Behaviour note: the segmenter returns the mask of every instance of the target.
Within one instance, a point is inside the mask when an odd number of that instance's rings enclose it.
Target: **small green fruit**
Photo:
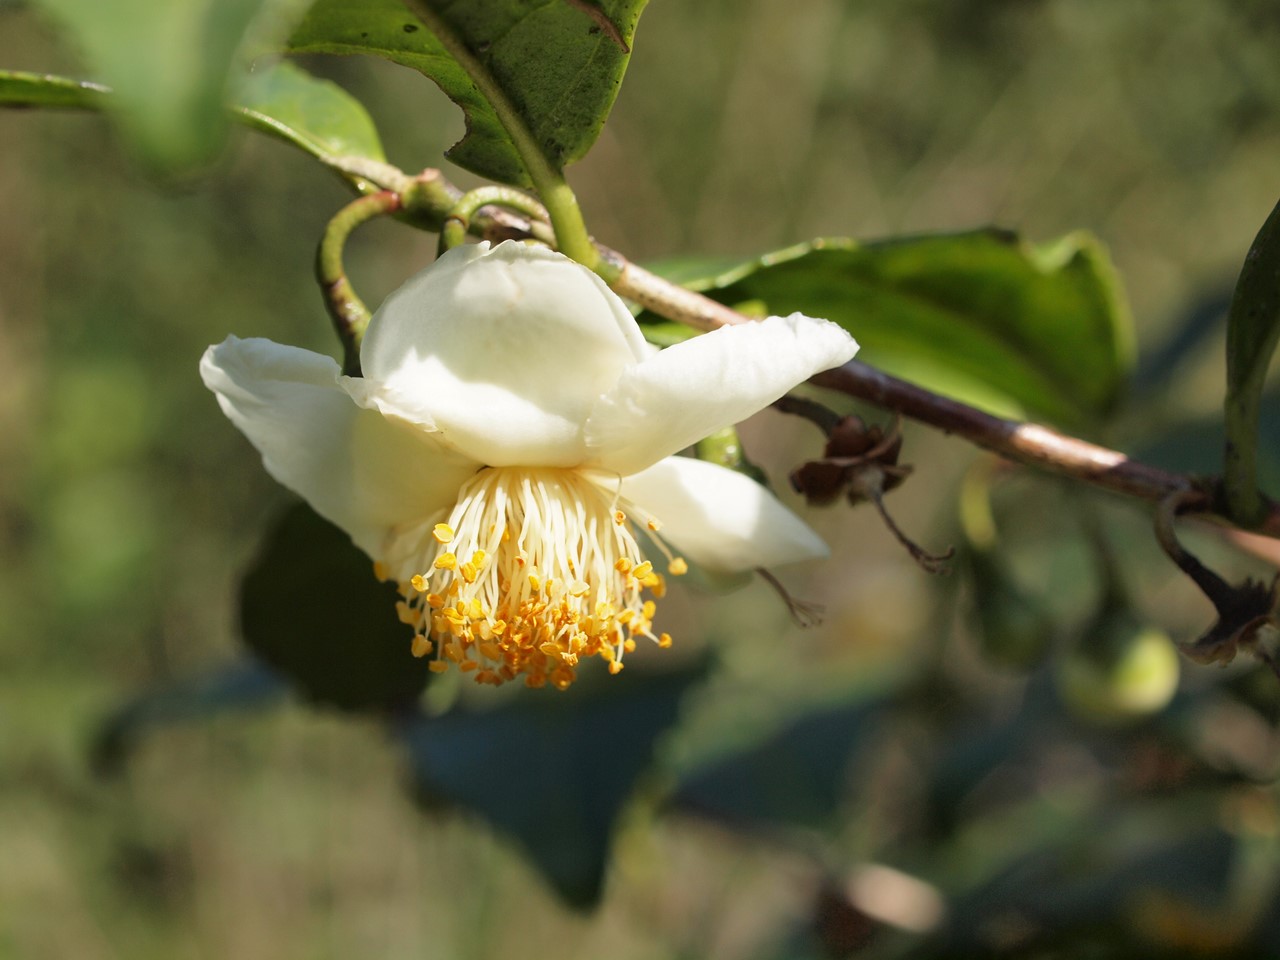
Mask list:
[[[1075,648],[1057,660],[1055,667],[1056,686],[1063,700],[1075,715],[1085,721],[1104,724],[1120,724],[1153,714],[1168,704],[1177,689],[1180,669],[1179,655],[1169,637],[1158,628],[1143,625],[1126,616],[1114,616],[1104,620]]]

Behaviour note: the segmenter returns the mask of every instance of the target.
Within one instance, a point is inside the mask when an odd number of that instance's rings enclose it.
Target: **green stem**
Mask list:
[[[401,206],[400,195],[392,191],[382,191],[359,198],[344,207],[329,221],[318,247],[315,266],[317,279],[322,289],[324,301],[344,349],[344,373],[353,377],[360,375],[359,354],[360,344],[371,315],[369,310],[353,289],[345,273],[343,253],[347,239],[356,227],[376,217],[396,212]]]
[[[1223,493],[1227,515],[1243,527],[1255,527],[1266,517],[1266,505],[1257,485],[1257,431],[1260,403],[1269,364],[1280,336],[1280,207],[1278,203],[1258,233],[1246,257],[1234,292],[1228,317],[1227,338],[1227,389],[1224,407],[1226,441],[1224,453]]]
[[[547,210],[555,234],[558,250],[594,271],[600,262],[599,253],[590,238],[579,206],[561,171],[549,163],[517,109],[484,64],[476,57],[463,40],[434,8],[431,0],[403,0],[411,11],[418,16],[455,61],[466,71],[482,95],[487,99],[510,138],[525,167],[536,192]]]
[[[459,198],[449,211],[440,230],[438,254],[442,254],[448,250],[464,243],[470,227],[471,220],[478,210],[487,205],[503,206],[525,215],[533,222],[546,222],[548,215],[544,207],[533,198],[522,192],[511,187],[492,185],[470,191]]]

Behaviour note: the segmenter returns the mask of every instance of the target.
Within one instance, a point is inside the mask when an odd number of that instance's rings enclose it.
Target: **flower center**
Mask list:
[[[652,632],[656,603],[665,593],[665,581],[643,557],[632,526],[636,519],[656,533],[658,521],[625,504],[574,470],[485,467],[463,486],[447,520],[421,532],[419,572],[400,585],[399,618],[415,628],[414,656],[435,655],[429,668],[442,673],[453,662],[462,672],[474,672],[477,682],[498,685],[523,674],[527,686],[567,688],[576,678],[576,666],[582,657],[601,656],[615,675],[640,636],[667,647],[671,636]],[[688,565],[673,557],[668,572],[682,574]]]

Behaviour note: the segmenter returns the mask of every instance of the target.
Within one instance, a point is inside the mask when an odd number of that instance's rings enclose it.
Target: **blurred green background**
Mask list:
[[[802,632],[762,583],[724,598],[678,593],[663,608],[688,657],[709,646],[720,658],[710,682],[694,691],[618,830],[603,903],[594,915],[565,910],[511,844],[468,816],[417,810],[404,789],[404,757],[378,726],[298,705],[170,728],[145,739],[117,778],[95,778],[86,759],[97,723],[134,692],[235,656],[237,582],[271,518],[289,501],[198,381],[202,349],[234,332],[337,353],[310,272],[320,228],[349,195],[332,176],[288,147],[239,131],[207,177],[162,187],[144,178],[99,116],[0,111],[0,956],[105,958],[520,957],[819,957],[860,942],[859,864],[888,862],[927,881],[897,897],[897,925],[929,922],[931,896],[979,889],[1034,843],[1103,838],[1108,849],[1154,849],[1216,831],[1239,842],[1227,867],[1199,847],[1152,875],[1196,874],[1191,892],[1146,891],[1144,874],[1081,901],[1086,917],[1126,903],[1125,933],[1151,949],[1213,954],[1248,948],[1268,907],[1231,899],[1241,871],[1274,862],[1277,685],[1269,677],[1186,666],[1180,711],[1163,726],[1100,732],[1058,709],[1044,670],[1028,675],[984,663],[969,577],[929,578],[903,554],[869,508],[802,511],[833,546],[832,562],[782,573],[798,594],[826,605],[825,624]],[[689,254],[753,254],[821,235],[872,237],[1000,224],[1040,241],[1086,227],[1108,242],[1133,304],[1143,357],[1132,404],[1107,439],[1189,469],[1213,469],[1216,450],[1186,424],[1215,416],[1222,390],[1222,326],[1213,322],[1253,235],[1280,193],[1280,15],[1266,2],[1063,0],[703,2],[655,2],[642,19],[626,84],[599,144],[569,175],[596,237],[639,261]],[[815,825],[744,824],[695,800],[734,794],[688,773],[820,706],[882,699],[891,713],[862,729],[857,751],[819,755],[839,788]],[[1059,482],[1016,474],[995,497],[1008,569],[1051,615],[1059,640],[1088,622],[1099,591],[1088,549]],[[394,162],[407,169],[433,165],[463,130],[459,113],[422,77],[384,62],[307,58],[307,68],[336,80],[369,104]],[[1085,492],[1073,502],[1110,533],[1142,619],[1185,641],[1209,625],[1210,608],[1159,556],[1142,510]],[[888,500],[900,522],[930,548],[958,542],[957,485],[976,454],[964,444],[908,428],[906,456],[918,473]],[[385,222],[362,231],[348,255],[351,274],[371,304],[432,258],[436,238]],[[0,67],[83,74],[51,23],[20,4],[0,4]],[[811,428],[769,410],[743,427],[747,448],[776,482],[820,446]],[[1031,756],[1002,754],[939,811],[937,786],[956,750],[997,750],[979,733],[1036,729],[1047,737]],[[1069,949],[1025,934],[1037,913],[951,901],[991,922],[967,950]],[[1225,572],[1267,574],[1208,531],[1188,538]],[[892,956],[915,942],[893,933],[868,948]],[[1112,874],[1076,859],[1071,883]],[[661,803],[686,773],[689,803]],[[1099,957],[1116,938],[1079,941]]]

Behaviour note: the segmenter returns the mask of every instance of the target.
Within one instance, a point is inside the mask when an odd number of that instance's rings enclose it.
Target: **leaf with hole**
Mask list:
[[[522,186],[530,184],[524,163],[503,118],[528,132],[530,148],[539,152],[553,168],[560,169],[583,156],[595,142],[616,97],[629,59],[629,47],[646,0],[605,0],[571,3],[560,0],[470,0],[466,3],[414,0],[435,23],[433,32],[399,0],[370,0],[356,5],[342,0],[317,0],[292,36],[288,48],[296,52],[375,55],[414,69],[432,79],[464,112],[467,133],[446,154],[453,162],[486,178]]]

